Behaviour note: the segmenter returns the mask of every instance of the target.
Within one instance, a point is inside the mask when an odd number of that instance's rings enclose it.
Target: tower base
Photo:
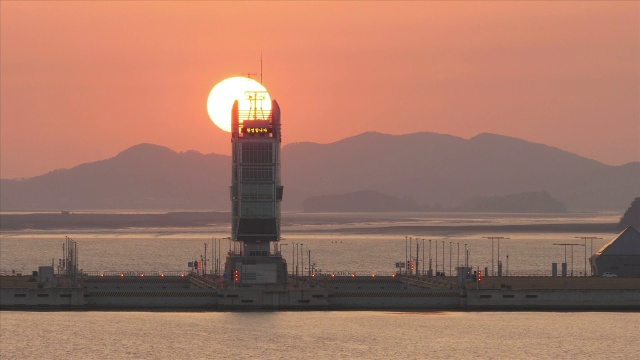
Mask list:
[[[285,259],[281,255],[259,256],[251,256],[229,255],[226,257],[225,270],[225,274],[228,282],[238,285],[271,284],[286,284],[288,279],[287,264]]]

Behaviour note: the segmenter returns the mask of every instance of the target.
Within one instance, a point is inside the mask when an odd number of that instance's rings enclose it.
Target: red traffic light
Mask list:
[[[482,282],[482,271],[478,271],[478,282]]]

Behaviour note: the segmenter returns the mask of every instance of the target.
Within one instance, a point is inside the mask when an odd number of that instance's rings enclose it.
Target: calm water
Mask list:
[[[640,343],[636,337],[640,328],[640,313],[540,312],[471,313],[463,312],[245,312],[4,312],[0,312],[0,359],[163,359],[167,358],[300,359],[448,359],[493,358],[538,359],[609,358],[640,359]],[[615,218],[579,215],[564,218],[482,217],[423,218],[370,215],[357,218],[341,215],[328,217],[301,215],[286,226],[283,251],[290,263],[293,241],[312,251],[312,260],[318,268],[331,271],[352,270],[362,273],[391,272],[395,262],[405,259],[405,236],[432,239],[432,257],[435,268],[435,242],[438,241],[438,267],[442,269],[442,241],[445,242],[445,271],[449,269],[449,242],[451,242],[451,264],[457,264],[457,242],[461,247],[461,262],[465,242],[471,253],[470,264],[491,267],[491,241],[482,237],[490,235],[510,237],[501,242],[500,255],[504,263],[508,252],[511,272],[550,272],[550,263],[564,261],[564,250],[552,244],[560,242],[582,242],[576,236],[598,236],[603,238],[594,242],[594,251],[613,238],[615,234],[536,233],[496,234],[455,232],[426,234],[406,234],[401,231],[367,235],[352,233],[356,228],[430,224],[440,225],[486,223],[508,224],[534,222],[615,222]],[[2,232],[0,239],[0,266],[4,271],[12,269],[29,271],[60,257],[64,236],[69,235],[79,243],[80,266],[87,270],[186,270],[186,263],[204,254],[204,242],[210,243],[212,237],[228,237],[228,228],[196,229],[144,229],[109,231],[56,232],[44,231]],[[584,270],[584,247],[574,253],[575,272]],[[326,229],[350,229],[333,232]],[[428,259],[428,240],[425,253]]]
[[[544,216],[482,215],[474,214],[446,216],[406,214],[290,214],[285,217],[283,254],[291,265],[293,254],[293,243],[302,244],[306,260],[310,249],[315,268],[327,271],[353,271],[363,274],[395,272],[394,263],[405,260],[406,236],[419,239],[419,257],[429,259],[429,244],[431,239],[431,255],[433,266],[448,273],[460,262],[464,262],[465,243],[470,253],[469,263],[474,266],[492,268],[492,242],[485,236],[502,236],[507,238],[493,244],[493,263],[497,272],[498,255],[511,274],[550,274],[552,262],[564,263],[565,249],[553,243],[584,243],[574,237],[595,236],[602,238],[587,243],[587,247],[576,247],[573,254],[574,274],[584,274],[586,257],[614,238],[616,234],[568,233],[479,233],[460,231],[432,232],[418,232],[411,226],[432,225],[448,226],[482,224],[508,225],[513,224],[553,223],[616,222],[618,214],[572,214],[559,217]],[[86,271],[187,271],[187,262],[204,256],[204,242],[208,243],[207,257],[213,258],[211,242],[212,237],[223,238],[229,235],[229,227],[217,225],[209,228],[169,229],[163,228],[87,231],[34,231],[0,232],[0,270],[7,271],[16,270],[26,272],[36,269],[40,265],[55,263],[62,254],[62,242],[67,234],[79,243],[79,266]],[[373,234],[358,233],[359,229],[370,231],[372,227],[381,230]],[[221,248],[223,253],[230,248],[225,240]],[[567,262],[571,265],[571,252],[567,251]],[[412,249],[415,257],[416,243],[414,239]],[[407,226],[406,233],[400,226]],[[394,226],[390,231],[386,226]]]
[[[640,320],[639,313],[558,313],[550,312],[464,313],[314,312],[216,313],[146,312],[2,312],[0,324],[0,354],[2,359],[202,359],[206,358],[241,359],[486,359],[494,358],[521,359],[640,359],[640,344],[637,338]]]

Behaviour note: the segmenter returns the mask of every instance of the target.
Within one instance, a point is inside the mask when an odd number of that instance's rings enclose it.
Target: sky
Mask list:
[[[640,159],[640,2],[393,2],[108,2],[24,2],[0,1],[0,178],[28,177],[111,157],[133,145],[150,142],[180,151],[195,150],[205,153],[230,154],[230,137],[210,121],[205,103],[212,86],[226,78],[253,72],[259,80],[263,54],[262,82],[282,109],[283,144],[307,141],[327,143],[368,131],[396,134],[435,132],[469,138],[486,131],[553,146],[615,166]]]

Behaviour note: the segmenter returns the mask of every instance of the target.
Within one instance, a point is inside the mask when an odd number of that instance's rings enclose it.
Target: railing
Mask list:
[[[343,271],[331,271],[323,270],[321,271],[316,271],[312,273],[312,275],[321,276],[360,276],[364,277],[383,276],[392,276],[397,274],[396,272],[382,271],[377,271],[373,272],[369,270],[367,271],[341,270]],[[308,269],[303,274],[299,274],[298,277],[308,277]]]
[[[187,276],[191,273],[188,271],[144,271],[136,270],[134,271],[82,271],[82,276],[89,276],[112,277],[130,277],[137,276],[135,277],[154,276],[158,277],[169,276]]]
[[[11,269],[13,270],[0,269],[0,276],[14,276],[31,275],[32,271],[30,270],[19,270]]]
[[[247,121],[258,120],[260,121],[271,120],[273,119],[273,114],[271,110],[261,109],[253,109],[249,110],[238,110],[238,117],[241,122]]]

